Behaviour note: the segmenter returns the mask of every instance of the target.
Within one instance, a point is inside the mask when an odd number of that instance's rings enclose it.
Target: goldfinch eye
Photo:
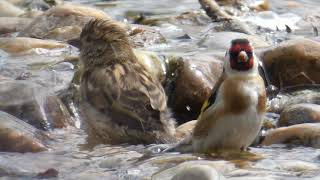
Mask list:
[[[231,58],[236,58],[238,56],[238,52],[229,51],[229,54]]]

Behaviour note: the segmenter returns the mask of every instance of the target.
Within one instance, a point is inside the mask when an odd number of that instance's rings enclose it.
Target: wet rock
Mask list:
[[[27,10],[27,11],[19,16],[19,17],[24,18],[33,18],[31,19],[38,17],[36,16],[41,16],[39,15],[43,14],[43,11],[37,10]],[[25,29],[27,27],[24,27],[21,31]]]
[[[225,51],[230,47],[231,40],[239,38],[245,38],[249,40],[252,44],[254,48],[261,48],[270,46],[269,44],[259,37],[254,35],[250,35],[242,33],[234,32],[210,32],[210,33],[203,37],[198,43],[199,46],[202,47],[208,48],[208,50],[211,50],[219,52],[220,54],[224,56]]]
[[[186,180],[196,179],[213,180],[211,179],[223,180],[225,179],[223,175],[219,174],[221,173],[223,174],[233,169],[234,169],[234,165],[225,161],[213,161],[200,160],[196,161],[190,161],[184,162],[176,166],[162,171],[158,173],[155,173],[152,177],[153,180],[178,180],[182,179]]]
[[[21,80],[17,81],[11,80],[5,81],[0,81],[0,110],[4,111],[17,117],[41,130],[48,130],[48,129],[65,127],[72,124],[71,117],[63,103],[54,95],[50,95],[48,89],[34,83],[26,81]]]
[[[196,119],[200,112],[203,102],[210,96],[211,90],[222,74],[222,61],[217,60],[215,57],[207,55],[193,55],[195,56],[184,57],[179,59],[179,66],[175,73],[175,81],[173,91],[169,97],[169,104],[172,108],[176,116],[179,120],[180,124],[190,120]]]
[[[12,78],[0,75],[0,82],[3,81],[14,80]]]
[[[250,4],[250,8],[257,11],[266,11],[270,9],[270,5],[269,0],[264,0],[260,1],[257,1],[252,4]]]
[[[217,26],[216,25],[215,30],[220,32],[221,31],[228,31],[242,33],[250,35],[254,34],[254,33],[253,29],[246,24],[246,23],[241,21],[237,19],[233,19],[231,20],[222,22],[222,25]]]
[[[280,116],[279,122],[279,126],[289,126],[297,124],[310,123],[319,123],[320,121],[320,105],[312,104],[295,104],[297,105],[290,106],[286,108],[282,112]]]
[[[24,53],[32,49],[36,48],[53,49],[58,48],[62,48],[67,47],[67,45],[56,41],[50,40],[44,40],[32,38],[18,37],[14,38],[0,38],[0,49],[1,49],[9,53],[15,54],[18,53]]]
[[[62,1],[60,0],[12,0],[15,1],[14,4],[20,7],[30,10],[36,10],[45,11],[49,9],[50,7],[62,4]]]
[[[311,40],[305,39],[298,39],[296,40],[292,40],[282,43],[279,45],[271,48],[262,53],[262,59],[264,63],[268,73],[270,77],[271,83],[281,88],[284,87],[305,84],[320,84],[320,43]]]
[[[45,39],[49,38],[63,41],[71,39],[78,38],[81,32],[82,27],[92,18],[111,18],[102,11],[92,8],[86,6],[74,5],[67,4],[65,5],[61,5],[53,7],[36,18],[35,18],[33,22],[18,35],[24,37],[32,37],[36,38]]]
[[[0,3],[0,17],[16,17],[20,15],[25,12],[23,10],[15,6],[9,2],[8,2],[5,0],[1,0]]]
[[[67,108],[60,99],[56,96],[48,96],[44,104],[44,111],[46,115],[47,119],[47,120],[50,124],[51,128],[63,128],[69,126],[73,126],[75,125],[73,120]]]
[[[43,115],[42,111],[41,106],[37,100],[38,99],[43,99],[45,96],[43,89],[41,86],[25,81],[2,81],[0,88],[0,109],[19,118],[36,127],[42,129],[48,125],[43,121]]]
[[[320,124],[318,123],[307,123],[303,124],[294,125],[287,127],[283,127],[272,130],[268,132],[267,133],[264,139],[261,144],[264,145],[278,144],[285,143],[290,143],[299,144],[316,148],[320,148]]]
[[[48,150],[45,146],[42,142],[42,141],[47,139],[48,137],[42,132],[36,129],[30,125],[15,117],[2,111],[0,111],[0,151],[13,152],[19,152],[23,153],[28,152],[38,152]]]
[[[180,14],[180,15],[172,17],[164,17],[162,16],[149,18],[142,14],[133,14],[128,12],[126,17],[130,20],[132,20],[134,25],[135,24],[139,24],[151,26],[159,26],[162,24],[168,23],[168,22],[175,25],[186,25],[199,26],[203,26],[208,24],[211,22],[211,18],[210,18],[202,11],[192,11],[188,12],[185,12]]]
[[[216,0],[216,2],[220,5],[224,6],[229,5],[235,5],[241,2],[243,0]]]
[[[195,166],[186,167],[178,171],[176,175],[173,176],[171,180],[193,180],[197,179],[202,180],[219,180],[226,179],[221,175],[213,168],[207,165],[193,165]]]
[[[320,104],[320,96],[319,85],[300,85],[302,86],[289,87],[281,90],[277,96],[268,102],[267,111],[280,114],[286,107],[290,107],[290,106],[303,103],[316,104]]]
[[[194,25],[192,26],[206,25],[210,23],[211,22],[211,18],[210,18],[202,11],[190,11],[192,12],[187,12],[180,14],[180,15],[173,18],[170,18],[169,21],[170,22],[177,25]]]
[[[51,168],[43,172],[37,174],[36,178],[43,179],[54,178],[58,177],[59,172],[55,169],[53,168]]]
[[[25,8],[30,8],[28,9],[32,8],[31,5],[36,4],[46,4],[46,6],[54,6],[59,5],[63,3],[63,0],[6,0],[13,4],[17,6]],[[39,9],[41,8],[39,7],[34,7]]]
[[[281,169],[283,169],[287,171],[296,172],[302,172],[307,171],[318,170],[319,168],[320,167],[316,164],[302,161],[296,160],[294,161],[288,161],[280,162],[279,164]]]
[[[133,47],[138,48],[151,46],[155,44],[159,44],[167,42],[163,35],[158,31],[150,27],[139,25],[140,26],[136,25],[132,27],[129,33],[129,40],[133,46]]]
[[[0,34],[10,33],[15,32],[21,31],[23,29],[27,26],[28,26],[31,21],[31,19],[27,18],[9,17],[0,17]]]
[[[262,128],[265,130],[273,129],[277,127],[278,121],[280,116],[279,114],[271,113],[266,113],[266,114],[264,118]]]

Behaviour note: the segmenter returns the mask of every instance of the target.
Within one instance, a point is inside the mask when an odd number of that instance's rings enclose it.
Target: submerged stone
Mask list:
[[[314,104],[297,104],[288,107],[283,110],[280,116],[280,118],[278,124],[280,126],[289,126],[297,124],[310,123],[319,123],[320,121],[320,105]]]
[[[39,129],[44,130],[55,128],[60,128],[65,127],[69,125],[73,125],[71,117],[69,113],[64,105],[59,98],[49,93],[47,89],[41,86],[34,83],[22,80],[5,80],[0,82],[0,110],[4,111],[17,117]]]
[[[155,29],[151,27],[139,25],[134,25],[129,32],[129,40],[133,46],[133,47],[138,48],[147,47],[157,44],[165,43],[166,41],[165,37],[158,31]]]
[[[31,19],[29,18],[11,17],[0,17],[0,34],[11,33],[20,31],[26,27],[27,26],[28,26],[31,21]]]
[[[5,0],[1,0],[0,3],[0,17],[16,17],[22,14],[23,12],[24,14],[24,11],[18,7],[17,7],[9,2]]]
[[[62,48],[67,47],[67,44],[66,44],[51,40],[44,40],[32,38],[18,37],[14,37],[16,38],[0,38],[0,49],[12,54],[23,53],[27,52],[30,50],[37,48],[49,49]]]
[[[268,131],[264,139],[261,144],[264,145],[280,144],[285,143],[292,143],[300,145],[310,146],[316,148],[320,148],[320,123],[307,123],[303,124],[300,124],[294,125],[287,127],[283,127]]]
[[[284,109],[293,105],[304,103],[313,104],[320,104],[320,96],[319,85],[303,85],[301,86],[297,86],[283,89],[278,93],[276,97],[270,100],[267,107],[268,112],[278,113],[280,114]]]
[[[61,5],[53,7],[48,10],[41,15],[35,18],[28,27],[27,27],[18,35],[21,37],[31,37],[43,39],[47,39],[47,38],[59,40],[67,40],[71,39],[78,38],[81,32],[82,27],[92,18],[111,18],[107,14],[100,10],[86,6],[65,4],[67,5]]]
[[[46,134],[39,130],[38,130],[30,125],[15,117],[0,110],[0,151],[13,152],[19,152],[23,153],[28,152],[38,152],[48,150],[42,142],[42,141],[47,139],[48,137]]]
[[[190,161],[184,162],[178,165],[173,167],[154,174],[152,177],[153,180],[190,180],[195,179],[202,180],[223,180],[226,178],[220,173],[225,173],[234,168],[232,164],[225,161],[217,161],[197,160],[199,161],[192,160],[194,161]]]
[[[221,175],[213,168],[207,165],[192,165],[194,166],[186,167],[178,171],[176,175],[173,176],[171,180],[196,180],[194,179],[203,180],[221,180],[226,179]]]

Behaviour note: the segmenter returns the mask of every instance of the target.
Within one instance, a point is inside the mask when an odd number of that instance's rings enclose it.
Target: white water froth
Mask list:
[[[243,18],[243,21],[250,22],[264,28],[268,28],[273,30],[277,30],[277,29],[281,30],[285,30],[286,29],[286,25],[290,27],[293,31],[294,30],[299,28],[295,24],[301,20],[301,17],[295,14],[291,13],[280,14],[280,15],[274,12],[270,11],[263,11],[265,12],[260,12],[255,15],[256,16],[248,15]]]

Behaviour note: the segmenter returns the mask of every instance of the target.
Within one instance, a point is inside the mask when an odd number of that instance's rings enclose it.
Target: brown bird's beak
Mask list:
[[[67,43],[79,49],[80,51],[81,47],[81,42],[79,38],[73,38],[75,39],[71,39],[67,41]]]
[[[238,56],[238,62],[247,62],[248,61],[248,57],[245,51],[241,51]]]

